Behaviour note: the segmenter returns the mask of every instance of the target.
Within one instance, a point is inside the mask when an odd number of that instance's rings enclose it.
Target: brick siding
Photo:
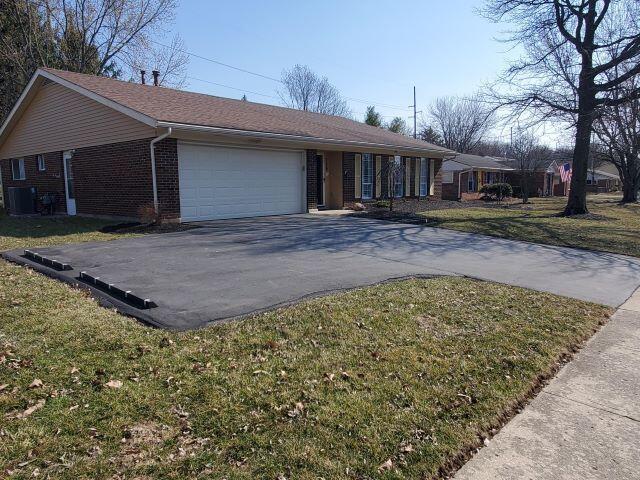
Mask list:
[[[442,164],[443,163],[442,159],[434,159],[434,194],[432,198],[439,200],[443,199],[443,186],[442,179],[443,175]]]
[[[24,156],[25,180],[13,180],[12,171],[11,160],[0,160],[1,177],[1,182],[3,189],[3,197],[5,206],[8,210],[8,187],[36,187],[38,198],[43,195],[52,193],[56,195],[55,213],[66,213],[65,187],[64,182],[64,174],[62,160],[62,152],[52,152],[44,154],[45,166],[45,171],[38,171],[37,155]]]
[[[153,196],[151,172],[150,147],[151,138],[76,149],[72,161],[77,215],[90,215],[139,218],[143,207],[153,208]],[[45,155],[47,171],[37,172],[37,161],[35,156],[25,157],[26,181],[12,181],[11,176],[11,160],[2,160],[2,177],[5,190],[9,186],[37,186],[39,195],[50,192],[56,192],[60,198],[56,207],[57,212],[66,212],[62,152],[56,152]],[[177,140],[168,138],[155,145],[158,194],[161,215],[167,219],[180,217],[178,174]]]
[[[317,209],[318,204],[317,201],[317,150],[306,150],[306,168],[307,190],[307,211]]]

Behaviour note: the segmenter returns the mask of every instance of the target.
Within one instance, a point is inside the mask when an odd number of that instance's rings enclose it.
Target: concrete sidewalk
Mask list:
[[[638,479],[640,474],[640,288],[613,316],[609,323],[600,330],[576,356],[524,410],[511,421],[455,475],[455,480],[507,479]]]

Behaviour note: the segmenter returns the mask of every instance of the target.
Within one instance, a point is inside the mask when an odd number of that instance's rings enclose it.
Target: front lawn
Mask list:
[[[86,294],[24,268],[0,260],[0,476],[55,478],[428,478],[448,469],[509,415],[576,345],[589,336],[611,312],[605,307],[517,288],[459,278],[402,281],[345,292],[194,332],[175,333],[151,329],[100,306]],[[47,238],[24,232],[20,247],[49,243]],[[72,235],[57,231],[58,239],[84,239],[72,220]],[[16,245],[17,239],[0,237],[0,250]],[[93,241],[98,234],[85,232]]]
[[[530,205],[514,204],[502,207],[430,210],[421,214],[428,219],[428,225],[463,231],[546,244],[574,247],[617,253],[640,257],[640,204],[620,205],[618,196],[610,195],[590,195],[588,199],[588,207],[590,211],[589,215],[564,218],[557,215],[565,207],[566,197],[544,198],[532,198]]]

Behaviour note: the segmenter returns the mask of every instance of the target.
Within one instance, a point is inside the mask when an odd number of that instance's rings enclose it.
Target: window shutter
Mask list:
[[[379,154],[375,158],[375,198],[381,198],[381,192],[382,180],[381,176],[382,164],[382,158]]]
[[[435,193],[435,181],[434,176],[435,178],[434,171],[435,162],[432,158],[429,162],[429,187],[428,194],[430,195],[434,195]]]
[[[411,175],[410,177],[411,169],[411,159],[406,157],[405,162],[405,196],[409,198],[411,191]]]
[[[414,193],[416,197],[420,197],[420,186],[421,164],[421,159],[416,157],[415,162],[415,167],[414,174],[415,178],[414,183]]]
[[[355,154],[355,196],[356,200],[361,198],[361,172],[362,154]]]

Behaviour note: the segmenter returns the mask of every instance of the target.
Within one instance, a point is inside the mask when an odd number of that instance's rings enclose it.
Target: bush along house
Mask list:
[[[324,208],[341,209],[395,195],[406,203],[441,197],[442,160],[454,154],[447,149],[345,118],[105,78],[51,69],[38,69],[0,130],[0,169],[5,205],[13,214],[53,209],[62,214],[134,219],[151,215],[164,221],[191,221],[302,213]],[[396,175],[390,188],[389,172],[402,169],[403,175]]]

